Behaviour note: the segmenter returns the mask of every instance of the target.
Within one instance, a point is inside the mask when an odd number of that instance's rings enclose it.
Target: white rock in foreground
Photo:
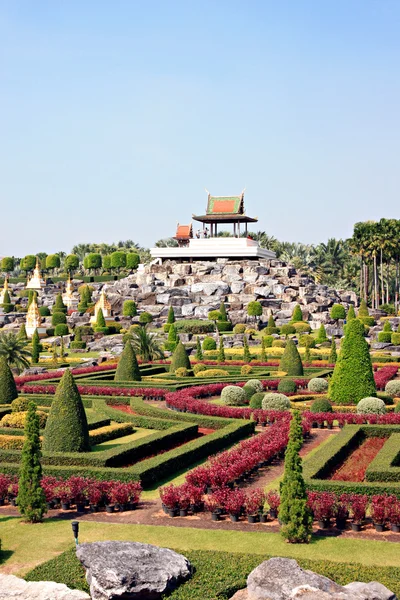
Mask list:
[[[13,575],[0,574],[0,600],[82,600],[90,600],[90,596],[86,593],[78,590],[71,590],[66,585],[53,582],[28,582]]]

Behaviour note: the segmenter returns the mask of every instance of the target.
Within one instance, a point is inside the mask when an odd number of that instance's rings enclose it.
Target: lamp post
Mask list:
[[[76,546],[78,546],[79,525],[79,522],[77,521],[72,521],[71,524],[74,537]]]

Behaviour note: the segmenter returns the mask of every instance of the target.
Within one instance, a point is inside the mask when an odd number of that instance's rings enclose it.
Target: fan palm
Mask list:
[[[165,358],[157,335],[153,332],[149,332],[146,326],[139,327],[131,335],[131,342],[136,353],[138,355],[142,358],[143,362],[148,362],[157,359]]]
[[[26,349],[27,341],[18,337],[14,332],[2,332],[0,335],[0,356],[5,357],[7,362],[10,367],[12,366],[16,367],[19,373],[25,368],[29,367],[31,355],[30,351]]]

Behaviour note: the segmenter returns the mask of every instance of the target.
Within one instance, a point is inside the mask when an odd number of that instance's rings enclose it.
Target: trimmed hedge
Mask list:
[[[395,481],[400,482],[400,433],[393,433],[368,467],[366,473],[366,481]]]
[[[170,600],[228,600],[237,591],[246,587],[246,581],[249,573],[263,561],[273,557],[268,555],[258,555],[199,550],[191,550],[183,552],[195,569],[191,579],[169,594]],[[357,563],[342,563],[334,561],[320,560],[296,559],[300,566],[329,578],[341,585],[345,585],[353,581],[378,581],[400,597],[400,568],[391,566],[387,567],[367,566]],[[65,584],[71,588],[89,592],[89,587],[86,581],[84,569],[76,556],[75,546],[60,555],[36,567],[25,575],[25,580],[30,581],[54,581]],[[175,551],[181,552],[180,548]]]
[[[132,424],[126,423],[118,423],[111,425],[107,425],[93,429],[89,434],[89,438],[91,446],[97,445],[110,440],[117,439],[123,436],[128,435],[134,432]]]

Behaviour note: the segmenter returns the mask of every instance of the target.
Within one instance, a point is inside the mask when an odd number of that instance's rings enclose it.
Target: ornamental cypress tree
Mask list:
[[[170,326],[168,334],[168,349],[172,352],[174,352],[179,341],[179,338],[176,327],[174,323],[173,322]]]
[[[0,359],[0,404],[9,404],[18,397],[18,394],[13,374],[9,366],[5,357],[1,356]]]
[[[368,344],[364,337],[364,324],[358,319],[354,319],[346,326],[346,334],[341,343],[341,351],[335,367],[329,388],[329,397],[335,405],[341,404],[346,405],[356,404],[362,399],[368,397],[376,396],[376,390]]]
[[[190,361],[187,353],[185,347],[181,341],[179,341],[174,352],[172,356],[170,367],[170,372],[174,374],[177,368],[183,367],[189,370],[191,369]]]
[[[85,452],[90,451],[90,446],[87,420],[81,397],[73,377],[69,369],[67,369],[57,387],[46,424],[43,439],[42,447],[44,452]]]
[[[268,319],[268,322],[267,327],[270,328],[276,328],[276,324],[272,314],[271,313]]]
[[[58,362],[58,355],[56,343],[54,342],[52,346],[52,359],[55,364]]]
[[[344,306],[341,304],[337,303],[332,306],[330,313],[330,315],[332,319],[337,321],[341,319],[345,319],[346,318],[346,314]]]
[[[36,328],[35,330],[32,337],[32,348],[31,352],[32,358],[32,364],[36,364],[39,362],[40,352],[40,342],[38,333]]]
[[[221,302],[219,310],[220,314],[220,316],[219,320],[224,322],[228,322],[229,320],[224,302]]]
[[[390,321],[386,320],[383,327],[383,331],[388,333],[393,331],[390,323]]]
[[[262,337],[261,346],[261,353],[260,358],[261,362],[267,362],[266,345],[266,343],[265,336]]]
[[[245,363],[250,363],[251,361],[251,356],[248,344],[248,342],[246,334],[244,335],[243,344],[243,359]]]
[[[26,522],[36,523],[41,522],[46,511],[46,502],[44,492],[41,486],[42,471],[41,460],[41,453],[39,431],[39,418],[36,412],[36,407],[35,403],[31,401],[28,406],[28,410],[25,422],[24,435],[24,442],[21,455],[21,465],[19,475],[19,484],[17,502],[20,513],[24,517]]]
[[[129,340],[125,345],[117,366],[116,372],[114,378],[115,381],[141,381],[141,376],[135,352],[134,353],[133,346]]]
[[[329,362],[331,364],[335,364],[337,360],[337,354],[336,343],[334,338],[332,335],[331,351],[330,349]]]
[[[355,311],[354,306],[355,305],[351,304],[348,310],[346,318],[347,322],[347,323],[356,318],[356,314]]]
[[[106,326],[106,322],[103,313],[102,308],[99,308],[97,315],[96,322],[96,328],[105,328]]]
[[[279,510],[279,518],[283,525],[281,529],[282,536],[290,543],[308,543],[311,537],[312,531],[312,517],[309,509],[307,505],[307,496],[306,487],[302,472],[302,460],[299,454],[303,442],[302,419],[300,414],[297,410],[293,412],[290,428],[289,439],[285,454],[285,467],[283,480],[280,486],[281,503]]]
[[[64,358],[65,357],[65,353],[64,338],[65,337],[61,336],[60,349],[60,358]]]
[[[304,359],[304,363],[306,364],[310,364],[311,362],[311,355],[310,346],[307,344],[305,347]]]
[[[136,316],[137,314],[137,307],[135,301],[131,300],[125,300],[123,306],[123,316],[132,317]]]
[[[301,358],[299,353],[297,347],[292,339],[287,339],[286,346],[282,355],[279,366],[279,370],[287,373],[287,375],[294,376],[303,376],[304,373]]]
[[[361,300],[359,309],[358,313],[358,317],[365,317],[369,316],[369,310],[367,305],[364,299],[362,300]]]
[[[61,312],[65,314],[67,313],[67,307],[64,303],[60,292],[56,297],[55,302],[53,306],[53,312]]]
[[[317,343],[322,343],[328,340],[325,327],[323,323],[322,322],[318,331],[317,339]]]
[[[14,306],[11,302],[10,294],[9,294],[8,290],[5,290],[3,299],[3,303],[2,305],[4,313],[8,313],[13,311]]]
[[[195,359],[198,361],[202,361],[203,360],[203,356],[200,339],[199,336],[197,336],[196,347]]]
[[[223,340],[222,336],[220,336],[219,347],[217,359],[218,362],[225,362],[226,358],[225,356]]]
[[[300,322],[304,321],[303,320],[303,316],[300,305],[298,304],[297,304],[294,309],[292,314],[291,323]]]
[[[170,324],[175,323],[175,316],[174,311],[172,306],[170,306],[167,319],[167,323]]]
[[[28,336],[27,336],[25,324],[23,323],[20,328],[17,336],[18,338],[18,339],[26,341],[28,340]]]

